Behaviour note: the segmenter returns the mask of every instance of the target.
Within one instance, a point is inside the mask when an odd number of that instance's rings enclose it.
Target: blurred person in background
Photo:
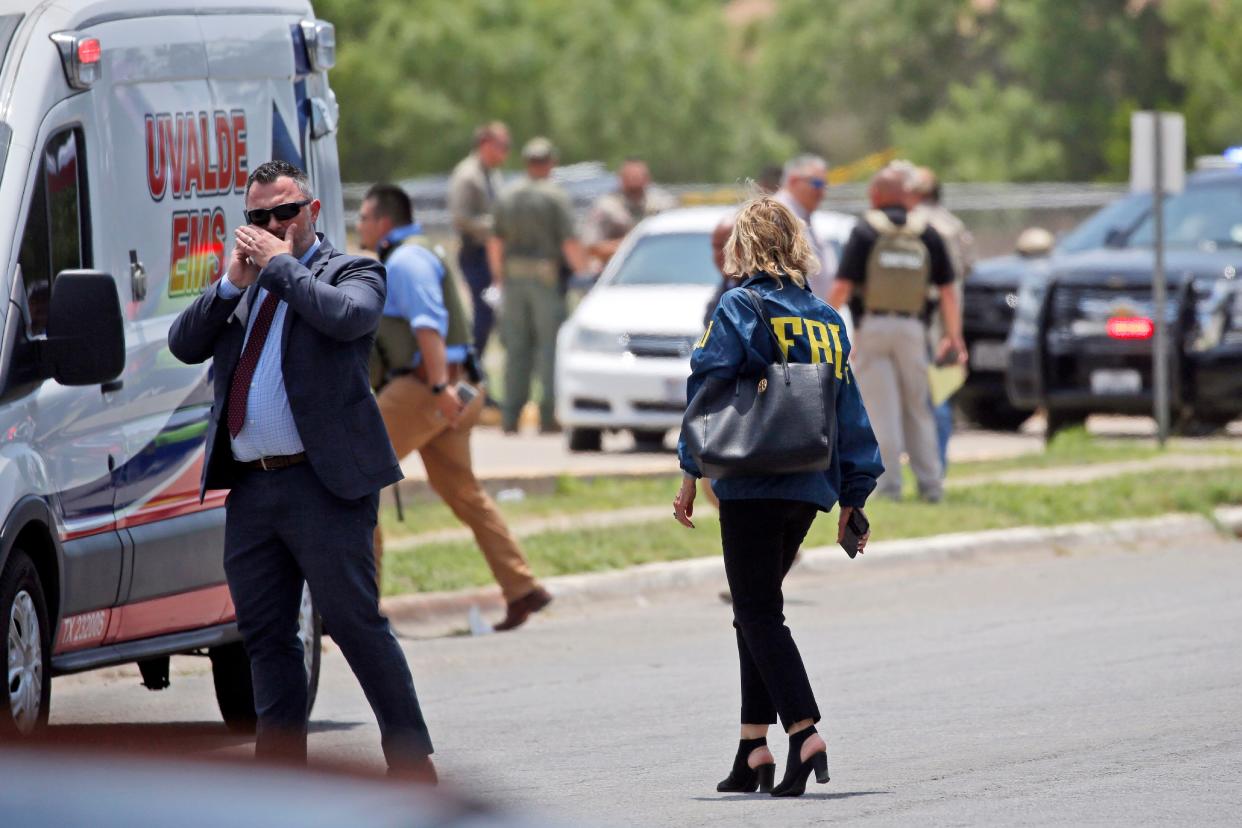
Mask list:
[[[901,455],[907,453],[918,484],[919,496],[928,502],[939,502],[943,495],[943,467],[939,458],[934,419],[931,410],[925,318],[929,286],[936,287],[946,333],[937,350],[937,361],[952,359],[965,365],[966,353],[952,266],[944,241],[921,212],[910,210],[914,203],[906,171],[890,165],[875,175],[869,187],[870,209],[856,225],[843,250],[840,269],[828,303],[839,309],[858,293],[862,296],[863,315],[856,322],[854,367],[886,468],[879,480],[878,494],[897,501],[902,495]]]
[[[929,167],[916,167],[910,176],[910,187],[917,210],[926,215],[928,221],[944,240],[955,276],[954,290],[961,308],[964,291],[963,283],[973,268],[976,257],[974,238],[963,222],[943,205],[940,180]],[[947,471],[947,447],[954,428],[952,397],[933,407],[936,425],[938,446],[942,467]],[[933,348],[943,339],[945,331],[939,314],[932,312],[929,325],[930,343]]]
[[[808,279],[808,285],[812,292],[821,299],[826,300],[838,267],[837,256],[831,245],[817,236],[813,224],[813,215],[824,199],[828,184],[828,167],[823,158],[810,154],[803,154],[792,159],[784,166],[780,189],[773,196],[791,210],[803,222],[813,249],[820,263],[820,270]]]
[[[410,198],[399,186],[378,183],[369,190],[359,210],[357,229],[361,246],[376,251],[387,270],[387,295],[373,353],[371,378],[387,433],[399,459],[418,451],[425,467],[429,486],[470,529],[506,601],[506,617],[494,627],[499,631],[514,629],[550,603],[553,597],[534,579],[527,561],[496,506],[473,472],[469,437],[483,407],[482,389],[466,385],[470,319],[442,250],[431,245],[414,219]],[[383,551],[381,530],[377,523],[374,540],[377,581],[380,577]],[[475,390],[474,396],[464,400],[458,395]]]
[[[561,261],[577,272],[585,271],[585,254],[576,234],[569,196],[549,178],[556,163],[556,149],[548,139],[539,136],[528,141],[522,152],[527,176],[505,189],[494,206],[493,229],[487,252],[494,286],[500,295],[501,335],[506,352],[502,428],[506,434],[516,434],[523,408],[530,397],[532,372],[537,371],[542,390],[539,408],[541,433],[554,433],[560,430],[555,418],[555,365],[557,333],[567,314],[566,299],[561,287]]]
[[[772,195],[779,191],[783,174],[783,167],[779,164],[765,164],[761,169],[755,182],[755,186],[761,194],[768,195]]]
[[[595,271],[602,271],[628,233],[643,219],[676,206],[677,202],[673,196],[660,188],[652,186],[649,169],[645,161],[638,158],[629,158],[622,163],[618,171],[619,190],[606,194],[595,201],[584,223],[582,239]]]
[[[789,362],[826,362],[836,366],[836,442],[831,466],[826,471],[731,477],[712,481],[720,503],[720,527],[726,573],[732,595],[741,684],[740,739],[731,774],[716,787],[719,792],[769,791],[774,796],[800,796],[813,769],[819,782],[828,782],[826,744],[814,727],[821,717],[802,658],[783,616],[782,582],[817,514],[840,504],[839,541],[853,510],[864,506],[882,470],[877,445],[849,366],[849,344],[839,314],[806,290],[806,278],[818,265],[801,223],[790,210],[772,197],[760,197],[743,206],[725,246],[725,271],[743,280],[739,288],[725,292],[708,328],[692,354],[687,397],[692,400],[707,379],[732,383],[736,377],[753,377],[781,358],[777,347],[786,348]],[[690,529],[699,470],[681,435],[678,456],[685,476],[673,504],[675,518]],[[778,715],[790,739],[783,781],[773,786],[775,762],[765,736]],[[755,290],[771,316],[799,323],[769,327],[742,289]]]
[[[486,254],[486,246],[492,231],[492,207],[503,185],[503,180],[499,169],[506,160],[510,145],[509,131],[504,123],[496,121],[478,127],[474,134],[474,150],[455,166],[449,179],[448,202],[452,225],[460,240],[458,262],[470,292],[474,317],[472,339],[476,354],[482,358],[494,324],[494,310],[481,296],[493,282]]]

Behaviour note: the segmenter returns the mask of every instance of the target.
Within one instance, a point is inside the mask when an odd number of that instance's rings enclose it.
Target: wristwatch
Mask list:
[[[439,395],[448,387],[448,383],[438,383],[430,386],[433,395]]]

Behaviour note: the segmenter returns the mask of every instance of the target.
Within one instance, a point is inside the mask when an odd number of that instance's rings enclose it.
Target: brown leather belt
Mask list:
[[[246,468],[270,471],[290,467],[305,462],[307,458],[305,452],[301,452],[289,455],[263,457],[252,461],[239,461],[240,465]]]

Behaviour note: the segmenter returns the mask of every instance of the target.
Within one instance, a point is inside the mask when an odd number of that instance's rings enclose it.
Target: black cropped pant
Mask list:
[[[819,510],[814,504],[783,499],[721,500],[720,520],[725,567],[733,601],[735,629],[739,654],[741,686],[741,724],[775,724],[778,715],[786,728],[803,719],[821,719],[801,656],[783,617],[782,582]]]

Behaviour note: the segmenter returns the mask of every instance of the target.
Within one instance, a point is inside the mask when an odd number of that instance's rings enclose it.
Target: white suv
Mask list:
[[[690,352],[703,330],[703,320],[721,279],[711,257],[710,235],[721,218],[732,212],[733,207],[696,207],[668,211],[642,221],[631,233],[595,284],[557,335],[557,419],[566,428],[571,451],[599,451],[603,430],[630,430],[640,448],[658,450],[668,429],[680,426],[685,404]],[[816,233],[840,249],[855,220],[842,214],[819,212],[814,217]]]

